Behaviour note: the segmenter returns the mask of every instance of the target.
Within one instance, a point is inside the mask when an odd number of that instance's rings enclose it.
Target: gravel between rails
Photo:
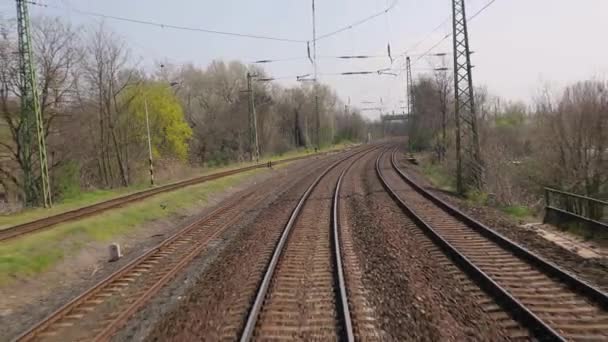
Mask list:
[[[541,237],[533,232],[523,229],[512,219],[498,210],[493,208],[473,204],[455,196],[439,190],[432,186],[417,167],[406,161],[403,155],[399,153],[399,167],[413,177],[417,183],[422,185],[447,202],[454,205],[484,224],[491,227],[500,233],[562,268],[604,291],[608,291],[608,264],[604,261],[596,259],[586,259]]]
[[[362,270],[362,284],[367,290],[368,298],[379,319],[376,323],[383,333],[382,340],[404,341],[409,340],[447,340],[451,341],[474,340],[506,340],[521,329],[466,277],[415,225],[399,208],[382,187],[374,171],[375,154],[365,157],[355,165],[344,185],[344,194],[349,196],[345,207],[346,215],[349,219],[348,228],[352,230],[354,245]]]
[[[7,296],[18,295],[27,305],[7,305],[11,312],[0,315],[0,340],[13,338],[60,307],[161,242],[184,227],[199,220],[207,215],[222,201],[252,185],[283,174],[301,168],[309,162],[299,161],[276,170],[253,175],[236,186],[215,195],[203,208],[188,210],[187,214],[181,214],[147,223],[145,228],[126,233],[124,236],[116,237],[114,241],[120,242],[124,255],[120,260],[111,263],[107,261],[107,245],[99,243],[93,244],[72,260],[65,260],[65,264],[57,267],[61,269],[41,275],[40,279],[33,280],[20,284],[19,292],[9,292]]]
[[[331,238],[331,218],[332,194],[339,175],[348,162],[343,162],[322,178],[310,195],[293,227],[285,245],[269,286],[263,306],[259,315],[254,333],[256,339],[338,340],[344,334],[337,308],[338,299],[335,292],[333,275],[334,269]]]
[[[117,340],[126,339],[135,336],[134,340],[171,341],[236,339],[244,323],[245,318],[264,270],[283,227],[300,196],[318,174],[322,170],[339,157],[328,158],[313,167],[314,171],[302,172],[291,178],[291,184],[274,184],[274,188],[280,190],[280,194],[262,204],[259,208],[251,212],[251,221],[240,225],[235,235],[209,263],[205,270],[199,270],[199,275],[192,283],[189,290],[183,294],[182,299],[172,305],[167,305],[164,315],[144,334],[134,334],[117,336]]]

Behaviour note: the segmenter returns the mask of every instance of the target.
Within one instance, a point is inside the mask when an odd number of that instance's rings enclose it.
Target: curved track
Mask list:
[[[603,341],[608,340],[608,296],[604,293],[555,266],[475,220],[418,185],[397,166],[395,149],[390,157],[385,153],[381,154],[376,161],[376,172],[383,185],[396,202],[441,249],[502,307],[541,340],[552,340]]]
[[[21,335],[15,340],[22,341],[38,340],[61,341],[84,340],[105,340],[110,338],[134,313],[152,297],[193,259],[209,246],[209,244],[241,219],[248,214],[248,210],[268,196],[263,187],[277,183],[263,182],[244,191],[221,204],[216,210],[186,227],[141,256],[134,260],[93,287],[59,309]],[[296,175],[289,179],[296,179],[296,183],[302,180],[307,174],[317,172],[319,165],[315,164],[306,166],[296,171]],[[320,161],[321,165],[327,165],[327,161]]]
[[[0,230],[0,241],[8,240],[41,230],[49,228],[61,223],[72,221],[99,214],[110,209],[121,207],[144,199],[158,194],[173,191],[185,187],[206,182],[236,174],[280,164],[287,163],[313,157],[311,156],[306,156],[302,157],[296,157],[268,163],[260,164],[212,174],[191,179],[161,186],[120,197],[51,216],[17,225]]]
[[[307,340],[339,340],[354,341],[353,325],[349,308],[348,288],[344,276],[344,264],[348,262],[341,251],[339,212],[340,190],[343,178],[354,162],[375,148],[361,152],[358,157],[352,156],[336,162],[319,175],[301,197],[284,228],[261,282],[246,321],[241,337],[241,341],[249,341],[255,338],[282,338],[286,339],[295,338]]]

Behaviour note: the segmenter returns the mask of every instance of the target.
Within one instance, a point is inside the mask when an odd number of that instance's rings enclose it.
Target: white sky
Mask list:
[[[608,73],[608,0],[498,0],[470,24],[470,43],[473,50],[474,78],[476,85],[486,85],[491,93],[512,100],[530,101],[540,87],[547,83],[558,89],[569,82],[592,78],[605,78]],[[206,0],[36,0],[41,3],[68,9],[61,10],[31,6],[33,15],[61,16],[77,25],[95,24],[99,19],[78,14],[73,9],[84,10],[137,19],[219,30],[308,40],[312,38],[311,0]],[[202,67],[215,58],[249,61],[260,59],[302,58],[301,60],[265,65],[270,74],[277,77],[292,76],[313,72],[306,58],[306,45],[302,44],[263,41],[172,30],[106,20],[106,24],[123,37],[149,71],[157,61],[166,59],[177,64],[192,62]],[[319,42],[318,56],[358,54],[386,55],[386,46],[389,40],[394,57],[425,37],[451,14],[451,0],[399,0],[394,10],[360,26]],[[404,98],[403,79],[389,76],[361,76],[341,77],[321,75],[318,79],[333,86],[345,102],[350,98],[352,106],[366,107],[361,101],[378,101],[382,97],[387,109],[396,109]],[[317,32],[322,34],[352,23],[386,7],[393,0],[317,0]],[[319,58],[319,72],[324,73],[380,69],[391,65],[388,57],[370,60],[346,61],[329,58]],[[410,53],[424,52],[451,31],[451,20],[445,25]],[[0,0],[0,16],[10,18],[15,16],[14,0]],[[436,58],[423,58],[414,65],[414,75],[429,68]],[[467,0],[467,11],[471,15],[490,0]],[[451,37],[433,51],[451,53]],[[294,83],[294,77],[279,82],[289,85]],[[377,117],[377,112],[365,112],[370,117]]]

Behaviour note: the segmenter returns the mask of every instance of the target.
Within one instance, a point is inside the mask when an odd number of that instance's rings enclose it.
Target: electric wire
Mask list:
[[[26,0],[25,2],[32,5],[59,10],[69,10],[75,13],[82,15],[114,20],[119,21],[139,24],[158,27],[164,29],[166,28],[178,30],[198,32],[235,37],[265,40],[277,41],[289,43],[307,43],[303,40],[291,39],[285,38],[251,34],[216,30],[201,28],[168,24],[147,20],[136,19],[111,15],[88,11],[85,11],[74,8],[69,9],[37,2],[36,1]]]
[[[444,37],[418,57],[415,61],[411,63],[414,64],[423,58],[430,54],[430,52],[436,48],[444,41],[451,36],[452,36],[453,32],[451,30],[449,33],[444,36]],[[470,22],[476,18],[498,0],[491,0],[487,3],[471,16],[467,18],[467,21]]]
[[[248,63],[253,64],[264,64],[282,62],[299,61],[304,60],[308,60],[308,58],[304,57],[294,57],[292,58],[270,59],[263,59],[255,60]]]
[[[367,22],[388,12],[392,10],[398,4],[398,0],[394,0],[390,6],[383,10],[379,12],[373,14],[365,18],[343,27],[331,32],[319,36],[314,40],[318,41],[335,35],[345,31],[353,28]]]

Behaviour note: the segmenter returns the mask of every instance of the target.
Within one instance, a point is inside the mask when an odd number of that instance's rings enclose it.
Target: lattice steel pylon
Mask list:
[[[452,0],[453,14],[453,43],[454,65],[455,97],[456,137],[457,171],[457,191],[462,194],[470,190],[480,189],[483,185],[483,166],[480,151],[473,83],[471,73],[472,67],[470,57],[467,22],[464,0]]]
[[[407,88],[407,105],[408,113],[410,116],[413,112],[414,108],[414,94],[413,83],[411,65],[411,60],[409,56],[407,56],[406,59],[406,66]]]
[[[39,101],[37,86],[37,81],[32,48],[29,16],[27,4],[24,0],[16,0],[17,9],[20,77],[21,97],[21,119],[18,136],[20,149],[19,153],[23,168],[23,184],[26,206],[31,206],[40,202],[46,207],[50,207],[52,203],[49,174],[48,169],[44,124]],[[36,132],[40,171],[40,188],[37,187],[33,170],[32,152],[33,142],[33,131],[35,127]]]
[[[257,118],[255,106],[255,100],[253,87],[252,83],[252,79],[258,75],[252,75],[249,71],[247,74],[248,99],[249,115],[249,129],[250,151],[251,161],[259,161],[260,154],[259,150],[259,146],[257,126]]]

